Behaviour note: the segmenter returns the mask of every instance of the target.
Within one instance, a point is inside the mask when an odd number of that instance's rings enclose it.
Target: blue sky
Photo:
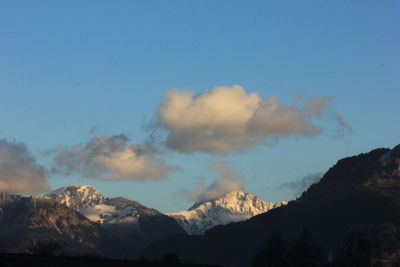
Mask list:
[[[73,184],[90,184],[107,196],[125,196],[162,211],[174,211],[188,208],[192,204],[179,192],[195,188],[201,175],[209,185],[218,175],[207,168],[215,162],[224,162],[247,178],[243,182],[247,191],[273,201],[293,198],[291,190],[278,190],[280,185],[313,174],[325,171],[340,158],[368,151],[377,147],[392,147],[399,143],[400,121],[399,117],[400,37],[400,1],[253,1],[247,4],[242,1],[52,1],[2,1],[0,7],[0,138],[24,142],[42,165],[49,169],[52,160],[42,154],[60,145],[86,144],[94,135],[108,136],[123,133],[129,135],[132,143],[143,143],[150,133],[144,127],[157,119],[156,112],[167,91],[172,88],[192,90],[198,94],[217,86],[241,85],[248,93],[257,92],[263,99],[276,95],[285,106],[293,103],[292,96],[300,91],[307,97],[322,96],[332,97],[331,110],[342,115],[353,131],[340,138],[332,138],[332,123],[325,121],[315,123],[324,130],[314,137],[283,137],[273,146],[258,145],[241,153],[235,152],[220,155],[198,152],[187,154],[166,148],[158,157],[168,164],[180,167],[162,181],[103,181],[74,175],[47,174],[47,180],[52,188]]]

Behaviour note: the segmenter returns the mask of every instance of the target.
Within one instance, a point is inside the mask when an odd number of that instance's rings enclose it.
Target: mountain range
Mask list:
[[[156,210],[148,208],[136,201],[126,199],[121,197],[110,199],[106,199],[95,189],[87,185],[81,185],[79,186],[70,186],[61,188],[49,193],[44,196],[45,199],[50,199],[75,210],[82,214],[91,221],[99,223],[104,227],[110,229],[117,234],[125,235],[128,233],[141,233],[140,220],[148,216],[161,216],[162,214]],[[164,214],[174,219],[189,235],[198,234],[202,234],[207,230],[218,225],[223,225],[234,222],[242,221],[288,203],[287,201],[274,203],[265,201],[252,194],[241,191],[232,191],[217,199],[198,202],[186,211]]]
[[[284,205],[288,202],[271,203],[261,200],[255,195],[238,191],[231,192],[218,199],[195,203],[188,211],[166,214],[145,206],[136,201],[120,197],[108,199],[95,189],[87,185],[75,185],[57,189],[41,197],[35,196],[27,197],[6,193],[0,193],[0,222],[2,242],[0,248],[15,252],[31,252],[38,243],[49,242],[55,242],[65,246],[64,253],[75,255],[89,254],[116,257],[131,257],[138,256],[141,250],[151,243],[173,235],[202,234],[207,230],[217,225],[221,225],[244,220],[278,206]]]

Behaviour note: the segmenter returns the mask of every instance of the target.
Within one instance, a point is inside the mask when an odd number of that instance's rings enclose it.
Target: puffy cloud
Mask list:
[[[210,169],[219,172],[219,176],[213,183],[208,186],[206,186],[203,178],[200,178],[200,183],[196,188],[191,191],[183,191],[184,196],[196,202],[202,202],[217,199],[221,197],[230,192],[234,191],[243,190],[243,186],[241,182],[245,178],[230,168],[224,163],[216,163],[212,165],[211,164]]]
[[[45,169],[37,163],[34,157],[30,153],[25,145],[19,142],[10,142],[4,139],[0,139],[0,191],[3,192],[19,193],[24,194],[37,194],[43,192],[49,191],[50,189],[45,176]]]
[[[133,144],[129,144],[129,138],[125,135],[115,135],[111,136],[97,136],[92,138],[85,146],[77,145],[70,147],[60,146],[54,151],[55,155],[52,170],[53,173],[60,173],[65,175],[69,175],[76,173],[84,177],[96,179],[129,180],[143,181],[146,180],[159,180],[165,178],[174,167],[166,165],[164,161],[153,156],[155,152],[150,146]]]
[[[175,89],[167,91],[157,111],[158,118],[157,123],[158,127],[164,128],[169,132],[166,141],[166,147],[185,153],[190,153],[198,151],[217,154],[224,154],[235,151],[244,151],[258,144],[277,140],[281,137],[293,135],[311,137],[319,133],[321,129],[312,123],[312,119],[320,116],[328,111],[331,99],[326,97],[319,96],[307,101],[303,108],[282,104],[277,97],[263,98],[256,93],[246,93],[245,89],[239,86],[218,86],[195,96],[191,91]]]

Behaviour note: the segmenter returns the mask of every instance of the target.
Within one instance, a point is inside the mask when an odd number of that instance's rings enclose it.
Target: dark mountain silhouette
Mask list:
[[[368,153],[342,159],[329,169],[318,183],[313,185],[296,200],[291,202],[286,206],[280,207],[252,218],[247,221],[212,228],[203,236],[175,236],[152,244],[145,251],[144,256],[150,258],[159,258],[166,253],[170,252],[174,253],[181,259],[199,263],[210,263],[237,266],[249,266],[267,240],[275,233],[279,234],[285,242],[294,242],[306,228],[319,246],[325,251],[323,256],[326,261],[342,262],[344,266],[368,266],[372,262],[390,263],[395,261],[400,254],[400,144],[392,149],[376,149]]]

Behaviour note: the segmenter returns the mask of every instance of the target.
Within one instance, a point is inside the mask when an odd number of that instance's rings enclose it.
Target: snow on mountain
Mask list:
[[[112,225],[118,224],[137,223],[139,218],[142,213],[140,209],[134,203],[130,203],[127,199],[125,205],[121,206],[114,203],[115,199],[110,200],[106,200],[103,204],[99,204],[83,208],[79,211],[84,215],[90,220],[96,222],[107,225],[107,224]],[[121,198],[115,198],[118,199],[123,199]]]
[[[174,213],[167,213],[167,215],[172,217],[191,235],[200,234],[204,234],[206,230],[218,225],[223,225],[234,222],[243,221],[259,214],[264,213],[274,208],[287,204],[287,201],[277,202],[268,202],[263,200],[252,194],[241,191],[233,191],[219,199],[197,203],[188,210]]]
[[[135,207],[137,202],[132,201],[132,203],[126,201],[125,205],[119,205],[111,200],[106,199],[95,189],[87,185],[79,185],[75,186],[69,186],[58,189],[44,196],[46,198],[51,199],[72,209],[76,210],[92,221],[104,224],[110,224],[123,223],[136,222],[139,216],[137,207]]]
[[[113,216],[116,212],[115,206],[102,204],[98,204],[80,209],[79,212],[81,213],[90,220],[94,222],[98,222],[102,224],[106,222],[106,219],[108,222],[108,219],[113,217]]]
[[[105,200],[103,196],[96,190],[90,186],[86,185],[77,185],[75,186],[69,186],[58,189],[49,193],[44,196],[46,198],[51,199],[68,207],[75,210],[79,211],[88,207],[100,204]]]
[[[122,198],[105,199],[97,190],[87,185],[77,185],[75,186],[69,186],[58,189],[44,196],[44,198],[51,199],[72,209],[76,210],[92,221],[105,225],[110,225],[132,223],[137,223],[139,217],[144,214],[155,215],[154,211],[144,206],[137,202]]]

